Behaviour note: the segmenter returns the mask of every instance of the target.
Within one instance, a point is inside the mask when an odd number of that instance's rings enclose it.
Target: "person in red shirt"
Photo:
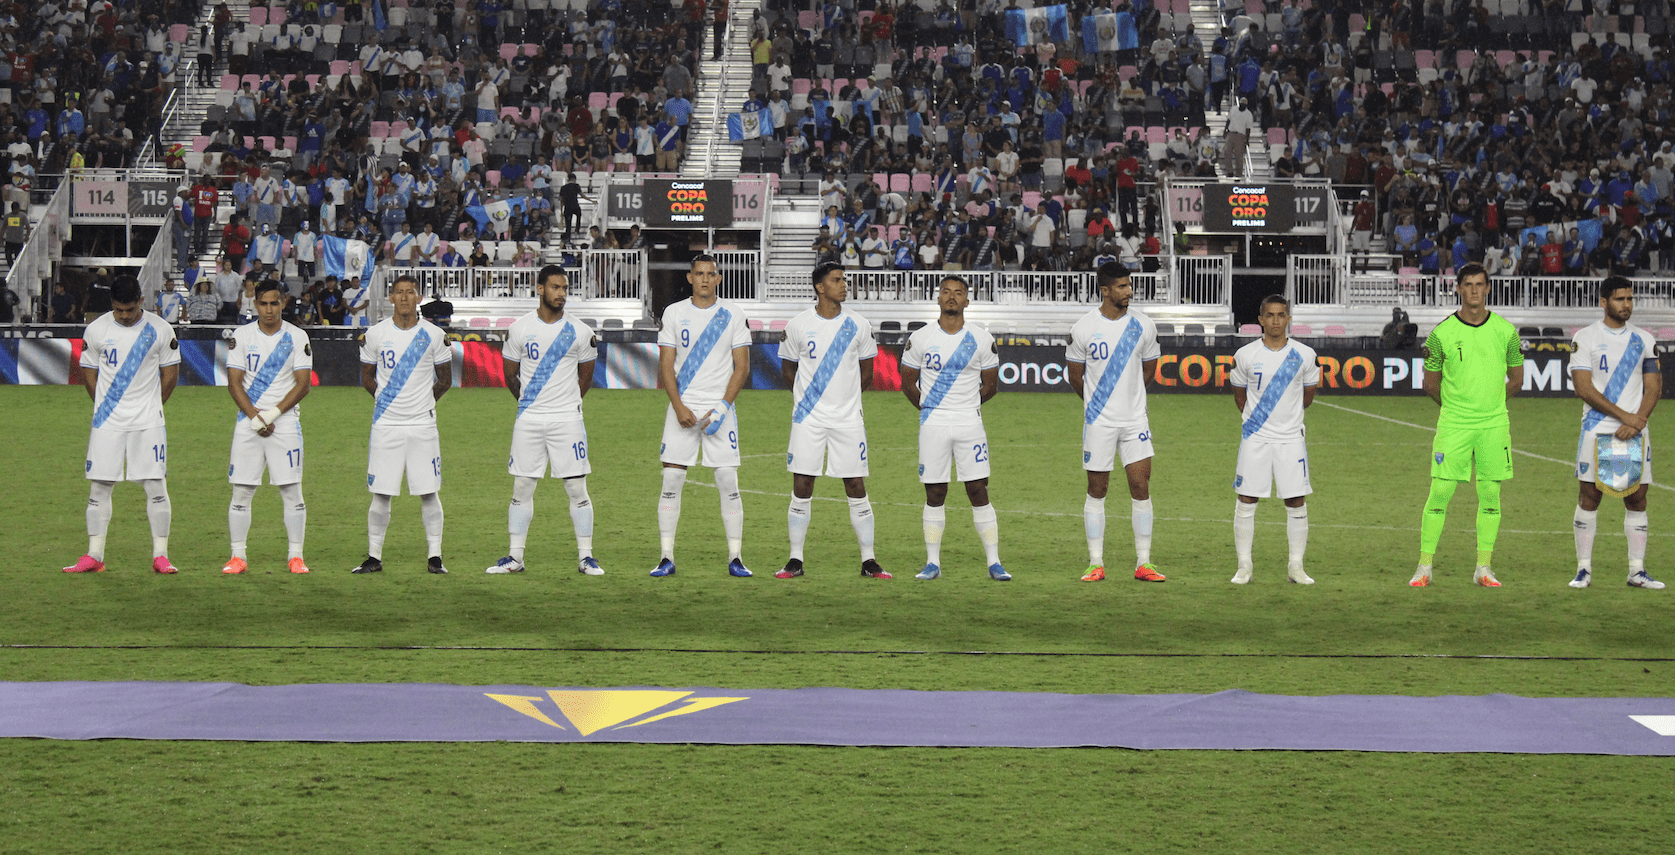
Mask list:
[[[1096,242],[1105,237],[1115,237],[1116,231],[1115,227],[1102,208],[1093,208],[1089,213],[1086,225],[1087,234],[1091,244]]]
[[[1092,171],[1077,158],[1070,158],[1064,172],[1066,182],[1074,181],[1077,188],[1087,188],[1092,181]]]
[[[1125,150],[1117,162],[1115,170],[1117,179],[1119,216],[1124,226],[1132,224],[1138,226],[1139,217],[1137,179],[1141,173],[1140,163],[1131,151]]]
[[[1541,270],[1543,275],[1560,275],[1564,274],[1563,251],[1559,230],[1549,229],[1547,233],[1547,239],[1541,248]]]
[[[219,199],[219,191],[207,176],[200,176],[196,184],[192,187],[191,194],[194,218],[193,225],[193,253],[199,255],[207,251],[210,224],[214,217]]]

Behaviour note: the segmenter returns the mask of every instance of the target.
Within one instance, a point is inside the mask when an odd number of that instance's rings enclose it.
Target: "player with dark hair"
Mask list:
[[[871,386],[877,348],[869,322],[846,309],[847,285],[842,264],[830,262],[817,265],[811,277],[818,304],[793,318],[786,327],[779,349],[785,383],[792,389],[793,409],[786,468],[793,474],[793,494],[788,511],[790,558],[775,578],[788,579],[804,575],[803,552],[809,526],[814,482],[822,473],[843,479],[852,525],[860,544],[862,577],[891,579],[876,561],[874,551],[874,515],[864,482],[868,474],[867,441],[862,411],[862,391]],[[810,362],[809,370],[799,370],[803,360]]]
[[[434,404],[452,386],[451,351],[441,330],[417,313],[422,291],[415,277],[404,273],[391,284],[392,316],[367,330],[361,351],[362,385],[375,399],[369,443],[367,485],[373,496],[368,515],[369,556],[350,572],[362,574],[382,571],[382,548],[390,519],[392,498],[400,493],[404,474],[409,493],[420,497],[422,518],[427,540],[428,573],[447,574],[441,555],[445,513],[438,493],[442,483],[440,447]]]
[[[512,500],[508,512],[511,552],[485,571],[493,575],[524,571],[523,555],[534,513],[533,500],[538,480],[550,471],[552,477],[563,479],[578,547],[578,572],[594,577],[604,573],[592,553],[593,511],[585,477],[591,472],[582,400],[591,385],[598,341],[590,327],[564,316],[569,282],[564,268],[547,264],[537,274],[539,302],[535,311],[520,318],[510,327],[502,351],[507,386],[518,405],[507,469],[514,479]]]
[[[1253,571],[1252,553],[1258,500],[1276,492],[1286,508],[1289,549],[1287,580],[1296,584],[1314,584],[1302,567],[1308,536],[1307,495],[1312,494],[1304,427],[1304,410],[1312,404],[1321,377],[1313,348],[1288,337],[1291,318],[1289,301],[1277,294],[1262,299],[1257,317],[1264,335],[1236,350],[1230,382],[1234,401],[1242,416],[1241,435],[1235,477],[1234,538],[1237,562],[1233,584],[1248,584]]]
[[[1600,502],[1604,493],[1622,497],[1625,506],[1624,531],[1628,544],[1628,586],[1662,590],[1664,583],[1651,578],[1644,569],[1648,531],[1647,505],[1652,476],[1649,446],[1649,419],[1661,395],[1661,375],[1654,336],[1630,322],[1634,308],[1633,282],[1616,275],[1601,282],[1599,299],[1604,317],[1575,333],[1569,369],[1577,395],[1585,402],[1576,466],[1580,497],[1573,518],[1578,570],[1569,585],[1574,588],[1587,588],[1591,581],[1592,550]]]
[[[1488,309],[1489,278],[1483,265],[1468,262],[1456,274],[1460,308],[1434,328],[1424,343],[1424,391],[1441,407],[1432,451],[1431,484],[1422,519],[1419,564],[1409,584],[1416,588],[1430,585],[1434,556],[1444,527],[1448,504],[1459,484],[1475,477],[1478,496],[1476,584],[1487,587],[1502,586],[1492,571],[1492,555],[1499,529],[1501,482],[1513,478],[1507,401],[1521,390],[1524,371],[1520,339],[1510,321]]]
[[[743,505],[738,483],[739,437],[734,401],[748,379],[751,334],[743,314],[721,303],[716,294],[721,278],[714,255],[700,254],[693,259],[687,278],[694,296],[665,308],[659,338],[659,378],[669,398],[661,444],[662,482],[658,509],[661,561],[649,574],[654,577],[672,576],[677,572],[672,553],[680,516],[682,492],[689,466],[698,463],[701,450],[704,464],[712,468],[720,497],[723,526],[729,552],[728,574],[735,577],[752,576],[741,560]]]
[[[145,493],[153,544],[153,570],[163,575],[178,572],[166,556],[173,510],[166,484],[167,434],[163,409],[179,378],[180,350],[172,327],[160,317],[142,308],[142,293],[135,276],[121,275],[110,286],[111,311],[89,323],[84,333],[85,346],[80,361],[82,382],[95,406],[84,468],[85,478],[92,482],[86,512],[89,543],[86,554],[63,572],[102,572],[115,481],[138,481]]]
[[[912,333],[901,358],[902,391],[919,412],[919,477],[925,488],[926,502],[922,516],[927,555],[926,567],[914,578],[928,580],[940,578],[940,545],[946,522],[945,504],[951,470],[956,468],[972,506],[974,523],[986,554],[989,576],[998,582],[1012,579],[1000,562],[998,552],[998,524],[995,510],[989,501],[990,451],[980,407],[998,392],[999,358],[994,338],[981,328],[966,325],[964,312],[969,303],[969,284],[959,276],[945,276],[939,285],[937,323],[924,326]]]
[[[1153,448],[1147,412],[1146,385],[1153,380],[1161,353],[1152,319],[1129,306],[1134,294],[1130,271],[1118,262],[1106,262],[1097,269],[1097,283],[1102,303],[1074,324],[1066,351],[1068,383],[1084,401],[1083,466],[1087,473],[1087,497],[1084,507],[1084,524],[1090,563],[1082,581],[1101,581],[1105,578],[1103,554],[1106,497],[1112,465],[1120,458],[1131,495],[1131,523],[1137,552],[1135,579],[1159,583],[1166,579],[1151,562],[1150,554],[1154,515],[1149,489]]]
[[[267,279],[255,287],[257,321],[235,329],[228,351],[226,367],[229,393],[239,412],[233,430],[228,480],[233,486],[228,515],[232,556],[222,569],[224,574],[241,574],[247,571],[247,538],[252,520],[251,503],[265,471],[269,481],[280,493],[288,542],[288,571],[297,575],[310,572],[302,556],[306,526],[306,507],[300,487],[303,469],[303,439],[298,406],[311,389],[312,355],[309,339],[301,329],[280,319],[285,304],[279,282]]]

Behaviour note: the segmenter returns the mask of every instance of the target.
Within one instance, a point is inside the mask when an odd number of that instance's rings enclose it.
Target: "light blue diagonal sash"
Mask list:
[[[246,393],[253,407],[276,379],[288,360],[293,350],[293,343],[288,331],[265,362],[261,366]],[[247,416],[241,411],[238,415],[238,420],[243,421]]]
[[[844,322],[828,348],[826,353],[806,389],[804,395],[795,408],[793,418],[794,423],[802,423],[817,405],[826,390],[827,386],[839,367],[851,343],[858,331],[858,327],[852,318],[845,318]]]
[[[921,401],[920,421],[923,425],[927,419],[946,396],[977,350],[976,338],[967,330],[960,344],[944,363],[938,374],[936,381]]]
[[[1102,373],[1098,386],[1087,400],[1084,419],[1086,424],[1093,424],[1101,413],[1125,370],[1134,350],[1138,346],[1142,333],[1141,324],[1131,318],[1128,326],[1116,344],[1106,367]]]
[[[563,329],[542,357],[519,399],[518,416],[522,415],[536,400],[575,341],[575,332],[573,324],[567,321]]]
[[[707,325],[689,351],[677,377],[677,392],[683,394],[730,324],[732,316],[727,308],[721,307]]]
[[[384,387],[378,394],[372,419],[375,423],[393,402],[407,383],[420,360],[424,357],[430,342],[430,335],[428,331],[420,330],[401,357]]]
[[[148,323],[136,340],[114,377],[112,383],[94,415],[93,428],[102,427],[116,408],[141,367],[150,350],[156,342],[158,337],[154,328]]]
[[[1640,370],[1641,358],[1644,352],[1644,346],[1639,336],[1631,334],[1629,342],[1602,395],[1615,405],[1628,383]],[[1605,413],[1589,408],[1584,418],[1583,426],[1585,431],[1591,430],[1607,417]]]
[[[1242,438],[1249,438],[1261,429],[1284,395],[1292,380],[1304,363],[1298,350],[1292,349],[1278,369],[1269,379],[1268,386],[1247,420],[1242,424]]]

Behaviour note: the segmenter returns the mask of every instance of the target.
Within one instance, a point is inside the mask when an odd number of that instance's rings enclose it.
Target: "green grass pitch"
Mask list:
[[[1408,589],[1426,483],[1432,406],[1426,399],[1321,397],[1310,412],[1312,588],[1284,583],[1285,533],[1277,500],[1261,504],[1253,584],[1232,587],[1231,479],[1239,421],[1227,397],[1153,395],[1155,560],[1170,581],[1150,586],[1126,579],[1132,543],[1120,488],[1108,502],[1107,583],[1085,585],[1078,406],[1070,395],[1002,395],[986,408],[1007,585],[988,581],[962,490],[951,490],[942,581],[922,583],[914,411],[896,392],[866,396],[879,557],[895,581],[863,581],[838,482],[819,481],[804,580],[770,579],[785,557],[787,393],[746,391],[740,401],[749,579],[729,579],[710,473],[695,467],[686,489],[676,578],[654,581],[661,392],[597,391],[587,398],[600,578],[580,577],[561,487],[542,483],[524,575],[492,578],[481,571],[506,551],[507,448],[514,405],[504,390],[452,390],[441,403],[449,576],[428,576],[416,500],[398,498],[380,576],[348,575],[365,550],[364,456],[370,401],[360,389],[317,388],[305,403],[310,577],[287,575],[277,493],[258,492],[248,576],[226,578],[226,461],[232,409],[223,389],[181,388],[169,405],[174,578],[150,574],[146,520],[138,487],[119,485],[104,575],[59,574],[85,547],[81,467],[90,403],[80,387],[0,387],[0,544],[0,680],[222,680],[261,684],[323,682],[969,689],[1098,693],[1217,692],[1671,696],[1670,593],[1626,588],[1620,502],[1603,506],[1592,590],[1569,590],[1576,401],[1514,400],[1515,480],[1506,488],[1495,592],[1470,585],[1475,497],[1458,492],[1430,590]],[[1664,758],[1263,752],[470,744],[334,744],[0,741],[0,852],[691,851],[1122,852],[1666,852],[1675,829],[1667,804],[1675,764]],[[1648,567],[1666,577],[1675,525],[1655,487]],[[1041,655],[971,657],[968,650]]]

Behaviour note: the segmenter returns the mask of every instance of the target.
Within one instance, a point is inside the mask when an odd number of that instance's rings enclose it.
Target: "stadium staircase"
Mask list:
[[[1221,11],[1219,0],[1191,0],[1191,22],[1197,35],[1208,47],[1219,35],[1223,26],[1231,26],[1232,22],[1225,19]],[[1265,138],[1253,134],[1246,148],[1245,175],[1252,178],[1269,178],[1273,176]],[[1224,141],[1228,119],[1227,111],[1207,111],[1205,118],[1206,124],[1215,136]],[[1217,175],[1229,178],[1218,157],[1216,165]],[[1237,96],[1230,94],[1229,99]]]
[[[742,149],[729,141],[726,121],[728,114],[743,105],[754,81],[750,42],[752,20],[760,8],[762,0],[736,0],[730,6],[728,27],[721,60],[709,59],[713,54],[702,44],[697,46],[700,57],[697,91],[693,96],[694,110],[688,134],[687,152],[678,175],[684,179],[732,179],[739,175]]]
[[[160,135],[161,149],[149,149],[143,153],[137,165],[141,167],[161,167],[164,155],[172,146],[179,145],[190,151],[194,139],[208,116],[210,107],[216,103],[219,86],[197,86],[197,70],[194,64],[193,73],[175,90],[175,104],[165,120]],[[195,60],[199,50],[202,28],[211,25],[215,8],[214,3],[206,3],[188,33],[188,41],[182,48],[186,57]],[[234,25],[249,23],[249,0],[224,0],[231,13]],[[212,70],[210,80],[218,83],[227,71],[225,53]]]

